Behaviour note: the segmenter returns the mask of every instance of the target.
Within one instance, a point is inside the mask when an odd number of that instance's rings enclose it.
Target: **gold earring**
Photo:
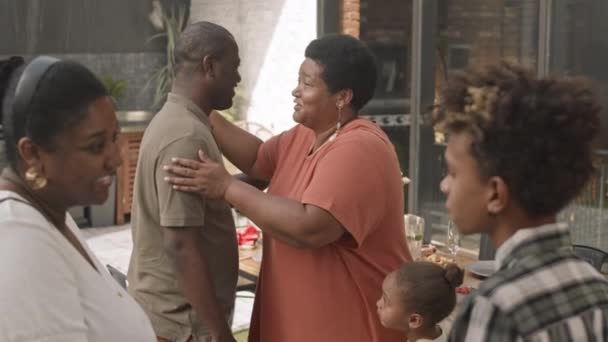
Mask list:
[[[336,136],[339,131],[340,131],[341,127],[341,115],[342,105],[340,104],[337,105],[338,111],[338,118],[336,126]]]
[[[32,187],[34,190],[38,190],[44,188],[47,184],[48,183],[47,179],[43,176],[38,174],[38,171],[33,167],[31,167],[26,171],[25,176],[26,180],[31,183]]]

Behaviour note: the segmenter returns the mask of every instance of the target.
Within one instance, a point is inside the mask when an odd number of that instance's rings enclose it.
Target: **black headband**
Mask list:
[[[27,111],[40,80],[52,65],[60,61],[59,59],[47,56],[41,56],[36,58],[27,65],[22,74],[18,82],[15,93],[13,105],[13,114],[21,114]]]

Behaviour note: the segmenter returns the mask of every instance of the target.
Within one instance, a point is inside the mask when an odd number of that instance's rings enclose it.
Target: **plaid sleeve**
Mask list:
[[[486,341],[490,342],[501,341],[516,341],[521,339],[516,330],[511,319],[506,316],[486,297],[478,296],[468,302],[454,322],[449,337],[449,341],[453,342],[468,341]]]

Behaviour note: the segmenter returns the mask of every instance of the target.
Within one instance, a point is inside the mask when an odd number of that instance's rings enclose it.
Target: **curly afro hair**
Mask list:
[[[435,129],[447,133],[468,132],[473,138],[471,151],[478,164],[482,177],[499,176],[504,180],[515,199],[532,218],[555,214],[569,203],[583,188],[594,171],[593,158],[593,143],[599,130],[599,113],[600,107],[588,81],[581,77],[555,76],[539,79],[522,67],[504,62],[498,65],[453,74],[441,93],[433,117]]]

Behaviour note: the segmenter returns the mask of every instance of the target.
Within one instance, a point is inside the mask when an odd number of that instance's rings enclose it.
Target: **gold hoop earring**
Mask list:
[[[38,173],[38,171],[33,167],[31,167],[26,171],[25,176],[26,180],[29,182],[34,190],[39,190],[43,188],[47,185],[48,182],[46,178]]]

